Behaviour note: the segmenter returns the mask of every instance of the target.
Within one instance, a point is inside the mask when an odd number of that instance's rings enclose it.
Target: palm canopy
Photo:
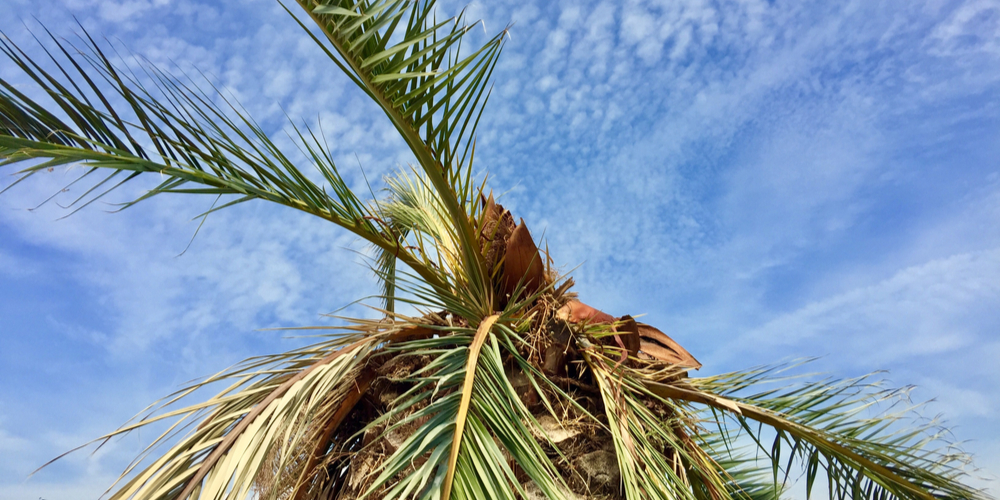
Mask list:
[[[490,77],[505,40],[504,31],[472,51],[462,46],[471,25],[462,18],[436,19],[433,1],[297,2],[319,31],[302,26],[346,76],[379,106],[414,154],[416,166],[387,180],[388,198],[364,201],[342,178],[321,135],[306,127],[295,129],[297,145],[316,171],[300,168],[235,101],[145,64],[136,69],[118,65],[86,34],[77,47],[53,38],[50,62],[35,61],[9,40],[0,40],[5,57],[35,83],[40,99],[0,79],[0,167],[17,168],[17,182],[59,166],[85,165],[78,182],[91,183],[73,204],[79,209],[144,173],[162,176],[163,182],[126,206],[163,193],[208,194],[221,200],[211,211],[254,199],[267,200],[323,218],[363,238],[376,249],[373,268],[383,286],[384,320],[354,320],[307,348],[252,359],[171,395],[152,412],[99,439],[104,440],[156,422],[170,421],[168,428],[122,475],[111,498],[391,498],[758,498],[776,498],[790,472],[802,471],[810,494],[816,487],[835,498],[981,498],[985,495],[962,484],[967,457],[947,445],[936,422],[915,419],[902,392],[886,390],[870,379],[810,382],[783,379],[781,369],[758,369],[703,378],[687,377],[700,364],[669,336],[628,316],[614,317],[577,301],[569,277],[555,275],[525,226],[499,205],[472,173],[476,129],[489,96]],[[225,387],[209,400],[181,406],[181,399],[202,387]],[[409,302],[420,316],[406,316],[395,311],[397,301]]]

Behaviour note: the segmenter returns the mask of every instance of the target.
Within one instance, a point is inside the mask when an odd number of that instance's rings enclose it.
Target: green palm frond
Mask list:
[[[420,166],[450,217],[449,225],[456,234],[463,275],[458,276],[477,297],[484,315],[489,314],[492,298],[469,216],[476,202],[472,173],[475,133],[483,107],[488,99],[489,81],[504,42],[505,30],[468,55],[461,54],[462,42],[472,28],[461,15],[441,21],[436,20],[435,1],[389,0],[363,1],[329,1],[299,0],[299,4],[321,29],[328,43],[314,37],[338,66],[381,107],[413,152]]]
[[[809,496],[818,477],[825,474],[830,498],[985,498],[985,494],[962,484],[970,458],[945,440],[945,431],[938,422],[921,420],[904,398],[905,391],[886,391],[867,377],[845,380],[822,380],[789,385],[787,379],[772,377],[780,369],[765,368],[704,378],[685,379],[669,373],[637,371],[619,360],[620,349],[588,343],[584,356],[600,387],[627,498],[669,498],[756,497],[769,490],[776,499],[789,472],[796,466],[803,470]],[[746,472],[727,470],[722,464],[735,461],[748,438],[771,462],[772,488],[763,487],[759,473],[744,489],[737,478]],[[656,416],[644,402],[651,396],[667,407]],[[750,393],[751,388],[770,382],[783,382],[779,387]],[[873,411],[880,405],[887,406],[882,412]]]
[[[614,372],[600,361],[589,363],[599,384],[607,414],[608,425],[613,439],[618,463],[626,496],[629,500],[649,498],[693,500],[694,496],[684,462],[695,464],[679,444],[680,440],[676,429],[671,429],[671,422],[657,422],[646,409],[642,401],[638,399],[615,377]],[[674,451],[673,455],[664,452],[668,446]],[[680,422],[679,418],[673,424]]]
[[[686,401],[665,397],[652,406],[648,402],[650,394],[643,383],[651,377],[677,381],[677,371],[655,374],[631,371],[618,360],[620,351],[589,345],[584,357],[599,386],[606,413],[609,430],[612,435],[626,499],[684,499],[699,500],[725,498],[753,499],[764,493],[774,494],[778,487],[745,468],[747,460],[718,453],[718,448],[725,444],[705,428],[704,423]]]
[[[437,259],[444,265],[446,260],[456,258],[456,236],[452,226],[449,222],[447,213],[438,195],[428,183],[427,178],[414,171],[412,175],[402,171],[386,180],[389,199],[381,204],[383,213],[396,225],[418,233],[419,237],[429,237],[436,241],[432,248],[442,248],[450,253],[446,257]]]
[[[714,459],[722,476],[728,479],[726,487],[727,497],[749,500],[771,500],[782,497],[786,489],[784,484],[773,481],[771,471],[760,468],[757,457],[751,448],[729,448],[730,444],[725,442],[723,437],[707,429],[696,436],[700,446]],[[709,489],[702,484],[699,477],[692,477],[692,484],[699,498],[712,498]]]
[[[717,421],[726,440],[744,430],[770,460],[775,482],[796,464],[804,469],[808,495],[820,473],[825,473],[831,498],[982,498],[983,494],[959,482],[967,473],[969,457],[946,441],[945,429],[938,422],[923,420],[906,401],[904,391],[883,389],[868,377],[844,380],[823,380],[791,385],[783,378],[770,378],[779,368],[763,368],[686,381],[681,387],[687,394],[651,389],[662,395],[703,403],[722,411]],[[768,383],[782,382],[781,387],[748,394],[751,387]],[[712,397],[702,400],[692,394]],[[766,443],[764,435],[772,436]]]
[[[47,71],[6,38],[0,39],[0,49],[66,118],[60,118],[43,103],[26,95],[11,83],[0,79],[0,168],[24,164],[14,184],[58,166],[80,164],[87,167],[72,184],[94,180],[70,205],[80,209],[143,174],[154,174],[165,180],[125,206],[165,193],[207,194],[229,198],[210,212],[257,198],[281,204],[333,222],[403,260],[428,283],[444,285],[439,273],[422,265],[408,250],[399,247],[397,238],[378,225],[372,213],[344,181],[322,139],[309,130],[294,128],[300,148],[323,179],[319,185],[303,172],[264,132],[243,109],[214,89],[209,93],[192,84],[186,84],[146,63],[140,68],[141,74],[116,66],[88,34],[83,51],[53,38],[58,54],[47,52],[58,74]]]
[[[402,245],[417,252],[425,266],[446,270],[448,275],[460,274],[462,265],[458,247],[458,236],[449,220],[449,216],[438,194],[429,183],[428,178],[414,168],[410,173],[402,171],[385,179],[388,198],[376,204],[376,208],[382,221],[397,235]],[[396,252],[376,247],[375,271],[383,285],[383,295],[387,311],[393,312],[396,294],[395,285],[395,270]]]
[[[333,48],[327,53],[355,82],[379,104],[413,150],[421,166],[444,198],[456,198],[463,206],[473,202],[475,194],[471,170],[475,133],[483,109],[488,99],[490,78],[503,45],[505,30],[468,55],[461,54],[463,40],[474,25],[465,24],[464,14],[440,21],[436,19],[436,2],[407,0],[345,1],[324,1],[302,0],[298,3],[316,23],[327,37],[329,44],[321,43],[324,48]]]
[[[523,492],[508,462],[508,457],[536,484],[552,498],[560,498],[559,476],[533,436],[530,414],[507,379],[502,360],[503,353],[499,339],[511,332],[501,323],[483,322],[485,329],[449,328],[451,335],[411,342],[390,348],[401,356],[414,357],[425,356],[431,359],[409,380],[414,387],[400,396],[392,411],[369,425],[367,432],[391,433],[404,428],[415,427],[395,452],[386,459],[363,494],[370,497],[391,499],[402,498],[467,498],[515,498]],[[453,475],[454,490],[446,486]],[[483,349],[476,353],[477,344]]]

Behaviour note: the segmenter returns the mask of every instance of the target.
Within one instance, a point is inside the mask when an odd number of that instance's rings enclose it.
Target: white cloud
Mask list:
[[[0,250],[0,275],[5,275],[17,278],[21,278],[35,274],[41,271],[35,262],[27,261],[19,256],[6,251]]]
[[[950,421],[966,417],[989,417],[997,412],[997,391],[981,390],[974,389],[944,380],[927,378],[929,379],[913,381],[920,386],[922,395],[933,398],[936,403],[932,405],[931,410],[938,410],[943,412]]]
[[[981,315],[1000,302],[1000,248],[990,251],[962,254],[901,270],[890,279],[809,304],[793,312],[779,316],[748,333],[743,340],[743,350],[759,351],[793,351],[786,346],[808,347],[815,354],[827,352],[850,353],[851,359],[841,360],[846,364],[873,369],[890,364],[899,364],[901,359],[916,358],[930,359],[987,341],[983,336],[984,328],[1000,326],[997,322]]]
[[[0,427],[0,454],[7,456],[15,456],[27,450],[30,446],[30,442],[23,438],[10,435],[7,431]]]
[[[988,0],[979,0],[960,3],[944,21],[935,27],[931,35],[932,46],[930,51],[943,56],[957,56],[977,52],[982,52],[1000,55],[1000,7]]]

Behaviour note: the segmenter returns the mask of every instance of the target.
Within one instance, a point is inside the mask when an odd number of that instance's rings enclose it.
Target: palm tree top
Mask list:
[[[357,194],[346,184],[319,130],[294,125],[295,143],[308,159],[308,167],[297,164],[238,103],[202,80],[178,78],[149,64],[122,66],[86,31],[74,44],[51,36],[51,64],[35,60],[6,38],[0,40],[6,59],[36,85],[30,92],[0,80],[0,169],[16,169],[17,183],[67,164],[85,166],[77,182],[88,187],[71,204],[78,210],[139,176],[162,176],[162,183],[125,206],[162,194],[210,195],[219,200],[210,212],[253,200],[267,200],[330,221],[372,244],[372,267],[382,287],[382,320],[353,320],[309,347],[249,360],[170,395],[156,413],[141,416],[97,441],[169,419],[171,428],[151,444],[170,446],[131,465],[112,488],[112,498],[400,498],[674,498],[697,499],[777,497],[790,471],[802,468],[810,491],[818,481],[831,496],[859,498],[986,498],[962,482],[967,458],[943,441],[937,422],[909,422],[902,392],[884,389],[868,378],[795,383],[774,389],[762,385],[783,372],[772,367],[701,378],[688,376],[702,364],[672,337],[627,315],[615,317],[581,301],[572,290],[572,279],[556,272],[523,221],[504,208],[474,170],[476,131],[491,92],[491,77],[507,37],[504,29],[478,47],[462,47],[472,26],[462,15],[438,20],[433,1],[299,2],[303,30],[342,72],[378,106],[414,155],[415,165],[387,179],[387,196],[376,199]],[[205,387],[221,389],[213,398],[177,408],[185,395]],[[416,315],[399,313],[399,302],[409,303]],[[764,468],[759,468],[754,453],[763,454]],[[888,409],[868,411],[876,402]]]

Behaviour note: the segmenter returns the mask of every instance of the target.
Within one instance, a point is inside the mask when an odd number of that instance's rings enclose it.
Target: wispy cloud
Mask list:
[[[981,333],[1000,326],[1000,321],[985,314],[1000,301],[1000,249],[990,251],[962,254],[901,270],[890,278],[871,286],[863,287],[809,304],[793,312],[779,316],[748,333],[744,338],[745,343],[739,351],[774,351],[776,347],[797,345],[797,351],[807,346],[813,349],[836,349],[837,344],[848,343],[860,356],[841,361],[870,369],[897,362],[902,358],[923,357],[931,361],[946,353],[992,340]]]

